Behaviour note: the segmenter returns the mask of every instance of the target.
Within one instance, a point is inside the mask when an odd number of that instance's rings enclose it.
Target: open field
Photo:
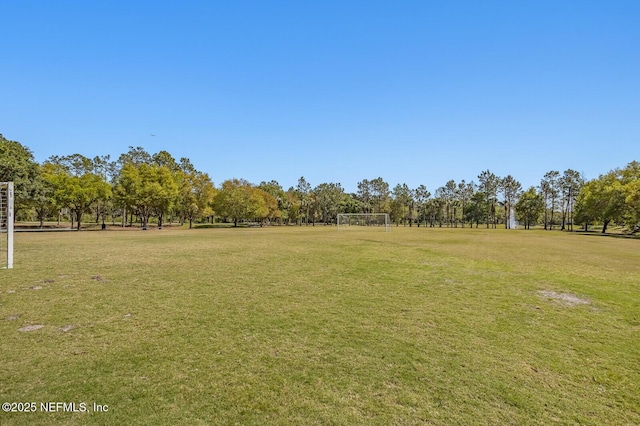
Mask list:
[[[15,270],[0,270],[0,402],[37,403],[36,413],[0,413],[0,424],[234,424],[620,424],[640,424],[640,241],[556,232],[514,230],[395,228],[390,231],[336,231],[334,226],[245,229],[157,230],[145,232],[16,233]],[[42,412],[41,402],[87,403],[87,413]],[[93,412],[93,403],[108,406],[108,412]],[[43,325],[34,331],[18,331],[25,326]]]

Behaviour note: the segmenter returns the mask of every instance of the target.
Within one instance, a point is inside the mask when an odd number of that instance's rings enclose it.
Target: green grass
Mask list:
[[[42,402],[71,402],[108,405],[107,413],[0,413],[0,424],[289,424],[640,424],[640,241],[544,231],[465,229],[394,228],[390,231],[338,231],[327,226],[267,228],[16,234],[15,270],[0,270],[0,331],[1,335],[0,402]],[[571,294],[590,303],[571,305],[540,293]],[[20,332],[21,326],[44,324],[41,330]],[[76,327],[66,333],[59,329],[69,324]]]

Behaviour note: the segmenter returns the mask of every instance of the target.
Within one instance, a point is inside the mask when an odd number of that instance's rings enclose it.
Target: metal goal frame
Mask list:
[[[389,232],[391,228],[390,218],[388,213],[339,213],[337,216],[337,230],[349,230],[352,226],[377,227],[384,227],[385,232]]]
[[[0,239],[2,246],[0,249],[0,253],[6,252],[6,262],[4,265],[0,265],[0,268],[4,268],[9,269],[13,268],[14,223],[14,182],[0,182],[0,234],[6,234],[6,243]]]

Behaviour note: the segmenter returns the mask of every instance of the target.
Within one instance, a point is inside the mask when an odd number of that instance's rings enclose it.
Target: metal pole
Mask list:
[[[7,194],[8,198],[8,204],[7,209],[8,213],[7,218],[7,233],[8,243],[7,250],[8,254],[7,263],[7,268],[9,269],[13,268],[13,242],[14,220],[14,183],[9,181]]]

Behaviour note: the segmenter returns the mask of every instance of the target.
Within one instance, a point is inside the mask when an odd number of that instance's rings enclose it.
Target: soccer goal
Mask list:
[[[13,182],[0,182],[0,267],[9,269],[13,267],[13,230],[14,192],[14,186]]]
[[[388,213],[345,213],[343,214],[338,214],[337,219],[337,229],[342,230],[363,229],[382,228],[385,232],[389,232],[391,228],[390,224],[389,215]]]

